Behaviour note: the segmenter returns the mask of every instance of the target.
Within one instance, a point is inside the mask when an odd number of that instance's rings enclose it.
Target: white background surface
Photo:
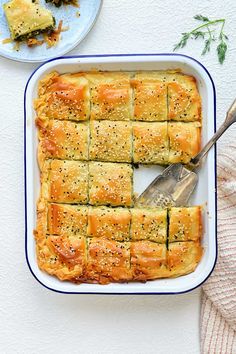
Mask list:
[[[28,354],[49,353],[122,353],[195,354],[199,353],[199,331],[200,289],[188,294],[176,296],[114,296],[62,295],[50,292],[37,283],[28,270],[24,256],[24,206],[23,183],[23,92],[26,81],[32,71],[37,65],[12,62],[1,58],[0,65],[0,205],[0,352],[4,354],[18,353]],[[199,13],[214,18],[226,17],[227,21],[225,29],[230,38],[228,55],[223,67],[218,64],[214,49],[205,57],[200,57],[201,43],[190,44],[181,52],[191,55],[200,60],[209,70],[216,84],[217,92],[217,105],[218,125],[222,120],[226,110],[236,94],[236,34],[235,30],[236,12],[236,3],[231,0],[198,1],[182,0],[161,1],[157,0],[105,0],[101,14],[95,27],[84,41],[72,54],[125,53],[148,53],[169,52],[178,40],[180,33],[189,29],[196,23],[190,18]],[[220,146],[226,148],[230,137],[235,136],[236,129],[232,128],[221,141]]]

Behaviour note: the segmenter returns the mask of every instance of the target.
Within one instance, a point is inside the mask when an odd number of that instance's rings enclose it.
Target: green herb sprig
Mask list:
[[[200,38],[204,40],[204,47],[201,54],[204,55],[210,51],[212,43],[217,41],[218,43],[216,50],[217,50],[218,59],[221,65],[224,62],[228,46],[227,45],[228,36],[224,32],[225,19],[221,19],[211,20],[207,17],[201,15],[197,15],[193,18],[203,23],[199,26],[190,31],[182,33],[182,37],[179,43],[176,44],[173,49],[175,51],[184,47],[185,47],[189,39],[193,39],[195,40]],[[219,24],[221,25],[219,30]],[[218,28],[218,34],[216,33]]]

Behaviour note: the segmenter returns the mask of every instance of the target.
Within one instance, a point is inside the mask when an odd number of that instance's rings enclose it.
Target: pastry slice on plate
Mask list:
[[[36,2],[29,0],[13,0],[6,3],[3,6],[6,17],[10,31],[11,36],[12,40],[21,41],[32,38],[41,33],[47,32],[55,28],[55,19],[50,11],[40,5]]]

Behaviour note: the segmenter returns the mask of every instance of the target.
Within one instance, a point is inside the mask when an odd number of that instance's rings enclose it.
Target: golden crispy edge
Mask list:
[[[184,164],[188,163],[192,157],[193,157],[200,151],[201,145],[201,126],[200,122],[183,122],[171,121],[173,122],[168,122],[167,131],[168,129],[169,149],[169,163],[176,163],[180,162]],[[195,129],[196,137],[196,143],[194,147],[195,148],[196,148],[197,153],[193,152],[193,148],[188,156],[185,151],[183,156],[183,150],[176,150],[172,145],[171,147],[170,138],[170,132],[169,127],[171,124],[171,128],[173,132],[174,130],[174,125],[183,127],[188,125],[197,128]],[[174,153],[172,152],[177,151],[181,152],[181,156],[178,156],[173,162],[173,153],[172,156],[171,160],[170,158],[170,152]]]
[[[132,124],[132,161],[135,163],[155,165],[155,164],[164,165],[168,164],[170,147],[168,131],[168,122],[164,121],[159,121],[155,122],[153,121],[149,122],[145,121],[133,121]],[[140,130],[145,129],[149,126],[149,127],[153,127],[155,125],[163,127],[166,126],[165,132],[162,131],[162,137],[166,136],[165,137],[166,153],[164,150],[164,159],[160,162],[161,158],[157,163],[152,157],[152,161],[150,162],[151,157],[145,161],[139,161],[140,159],[139,152],[134,151],[140,146],[140,140],[138,143],[139,137],[138,140],[136,136],[140,134]],[[160,148],[159,150],[160,156],[163,151]],[[165,156],[165,152],[166,154],[166,159]],[[137,135],[137,131],[138,129],[138,133]]]
[[[203,249],[199,241],[187,241],[181,242],[174,242],[169,244],[167,255],[167,259],[169,271],[168,277],[177,277],[188,274],[194,271],[198,265],[201,259],[203,253]],[[186,247],[187,249],[185,254],[184,259],[182,250]],[[177,258],[174,256],[177,255]],[[182,258],[183,262],[181,260]]]
[[[193,97],[198,108],[197,111],[198,115],[198,119],[192,120],[191,118],[190,120],[186,118],[186,120],[184,119],[179,120],[177,119],[173,119],[173,121],[192,122],[199,122],[200,125],[202,121],[202,102],[197,85],[196,77],[179,72],[177,72],[169,75],[169,83],[173,82],[173,79],[175,79],[175,83],[176,82],[181,84],[182,83],[186,88],[191,86],[195,93]],[[169,102],[170,98],[169,97],[168,90],[167,88],[167,92],[168,108],[169,106]],[[167,115],[169,118],[169,111],[168,109]]]
[[[201,240],[203,232],[203,228],[202,211],[202,207],[200,206],[195,206],[191,207],[184,207],[182,208],[188,210],[188,209],[192,210],[196,212],[195,217],[195,222],[197,222],[198,226],[198,230],[197,237],[194,239],[187,239],[182,241],[196,241],[194,242]],[[175,212],[175,209],[181,209],[181,207],[177,207],[177,208],[174,207],[169,210],[169,242],[178,242],[183,240],[174,239],[173,235],[170,234],[170,227],[172,211],[173,209]],[[182,216],[181,215],[180,221],[181,223],[181,219],[184,217]]]

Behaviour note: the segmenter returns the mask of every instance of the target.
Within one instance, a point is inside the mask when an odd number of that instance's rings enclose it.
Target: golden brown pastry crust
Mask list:
[[[87,78],[89,79],[91,91],[91,120],[110,120],[114,121],[119,120],[119,121],[130,120],[132,111],[132,92],[130,82],[130,74],[123,72],[99,72],[95,73],[87,74]]]
[[[88,239],[88,261],[86,271],[86,277],[87,281],[98,282],[102,284],[106,284],[113,281],[118,282],[126,282],[132,279],[132,274],[130,264],[130,242],[120,242],[108,240],[101,238],[95,238]]]
[[[168,273],[167,266],[167,260],[166,256],[167,250],[165,244],[159,244],[154,242],[148,241],[139,241],[137,242],[131,242],[130,249],[131,261],[131,265],[133,276],[133,280],[145,281],[148,280],[166,277]]]
[[[167,239],[167,210],[160,209],[156,208],[134,208],[130,210],[132,215],[131,234],[131,241],[147,240],[156,242],[161,243],[166,243]]]
[[[37,216],[36,229],[34,232],[34,234],[36,242],[38,242],[44,239],[48,231],[48,205],[47,201],[43,198],[41,198],[38,200],[37,207]]]
[[[88,226],[86,231],[87,219],[87,207],[83,206],[51,204],[41,200],[38,204],[38,223],[35,235],[37,246],[37,253],[39,264],[41,269],[64,280],[70,279],[76,282],[96,282],[104,284],[114,281],[143,281],[166,277],[174,277],[190,273],[195,269],[201,258],[202,248],[199,241],[172,242],[169,238],[168,251],[163,237],[159,234],[159,238],[154,238],[151,232],[159,229],[150,227],[150,219],[144,223],[144,232],[139,230],[140,226],[139,222],[143,221],[142,215],[143,209],[132,209],[97,207],[89,207]],[[155,215],[159,212],[162,220],[166,220],[166,211],[157,210],[150,211]],[[130,213],[132,213],[132,223],[135,228],[130,230]],[[145,240],[145,230],[151,238]],[[137,238],[133,237],[135,229],[138,233]],[[127,242],[131,234],[131,242]],[[57,235],[51,235],[51,230]],[[150,241],[152,239],[156,242]]]
[[[69,121],[52,120],[44,119],[37,118],[36,123],[39,129],[39,139],[40,141],[38,147],[38,159],[41,169],[46,158],[66,159],[75,160],[88,160],[88,149],[89,129],[88,124],[84,123],[77,123]]]
[[[130,162],[138,163],[161,164],[181,162],[186,163],[198,153],[200,147],[201,103],[194,78],[175,71],[161,72],[140,72],[132,79],[133,74],[108,72],[104,73],[84,73],[60,75],[52,72],[39,82],[39,97],[35,102],[37,116],[36,121],[39,131],[38,159],[41,171],[41,193],[37,208],[37,224],[35,235],[38,263],[40,268],[62,280],[106,284],[110,282],[144,281],[154,279],[179,276],[194,271],[202,255],[200,240],[202,232],[201,215],[201,207],[181,208],[171,208],[167,219],[167,211],[156,208],[133,208],[133,170]]]
[[[76,235],[70,236],[47,236],[36,243],[36,249],[38,264],[40,269],[52,275],[56,276],[61,280],[73,280],[76,278],[78,279],[84,273],[86,266],[86,239],[84,236]]]
[[[167,121],[167,85],[155,72],[149,73],[142,72],[144,73],[137,73],[132,81],[132,84],[134,88],[134,115],[132,119],[142,121]]]
[[[90,160],[106,161],[117,162],[132,162],[132,131],[130,122],[112,121],[90,121],[90,139],[89,156]]]
[[[133,159],[134,163],[162,164],[166,164],[168,162],[169,144],[167,132],[167,122],[156,122],[154,123],[138,122],[133,124]]]
[[[168,124],[168,133],[170,150],[169,151],[169,163],[179,163],[177,162],[188,163],[200,150],[200,128],[198,123],[188,123],[174,122]]]
[[[41,197],[48,201],[62,203],[79,203],[84,204],[88,203],[88,163],[78,162],[79,161],[56,160],[50,160],[45,162],[43,168],[41,181],[42,181],[41,193]]]
[[[85,236],[87,235],[88,215],[88,206],[72,205],[60,204],[50,203],[48,206],[48,233],[52,235],[75,235],[77,234]]]
[[[177,73],[172,75],[170,82],[168,84],[168,119],[171,120],[186,122],[197,121],[201,121],[201,101],[200,96],[198,92],[196,81],[194,77],[186,75],[179,73]]]
[[[89,84],[83,73],[59,75],[57,72],[53,72],[40,81],[38,90],[39,98],[35,100],[34,105],[37,114],[39,118],[43,118],[69,120],[82,121],[88,119],[90,112],[90,101]]]
[[[93,237],[99,237],[112,240],[121,241],[129,241],[130,237],[130,233],[131,215],[129,209],[122,208],[118,208],[98,207],[94,208],[90,207],[88,217],[88,236]]]
[[[202,254],[202,248],[199,242],[187,241],[189,242],[179,242],[169,243],[168,247],[167,260],[169,271],[169,277],[175,277],[187,274],[194,271],[198,264],[201,258]]]
[[[199,241],[201,237],[202,233],[202,220],[201,209],[200,205],[195,207],[179,208],[175,207],[170,209],[169,214],[169,242],[182,241]]]
[[[92,205],[100,205],[123,206],[132,206],[133,202],[133,187],[132,183],[133,171],[131,166],[127,164],[121,164],[98,162],[89,162],[89,203]]]

